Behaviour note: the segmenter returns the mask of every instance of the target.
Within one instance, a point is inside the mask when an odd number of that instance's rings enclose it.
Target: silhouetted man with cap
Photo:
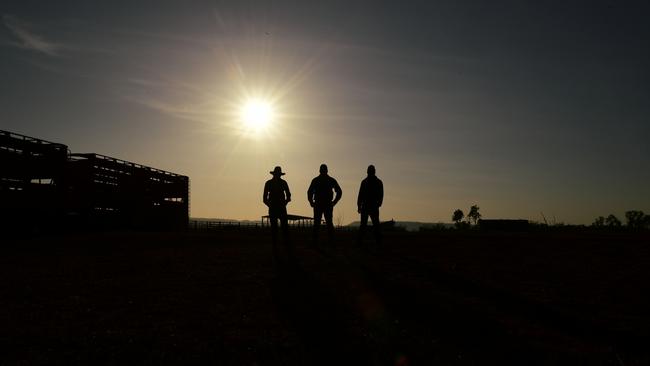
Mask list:
[[[322,216],[325,217],[327,228],[329,241],[331,242],[333,235],[334,228],[332,220],[333,208],[342,197],[342,191],[337,181],[328,175],[328,170],[327,165],[323,164],[320,167],[320,175],[314,178],[311,183],[308,190],[308,200],[314,211],[314,226],[313,237],[315,244],[317,241],[318,233]]]
[[[381,236],[379,216],[379,209],[383,202],[383,184],[381,180],[375,176],[376,173],[374,165],[369,165],[367,169],[367,178],[362,180],[357,200],[358,210],[361,216],[358,242],[361,244],[365,235],[365,232],[367,228],[368,216],[371,218],[377,244],[379,245],[381,241]]]
[[[287,182],[280,177],[286,173],[283,173],[280,166],[276,166],[274,170],[269,173],[273,175],[273,178],[267,181],[264,187],[263,200],[264,204],[268,206],[269,210],[269,219],[271,227],[274,254],[277,256],[277,248],[278,226],[277,221],[279,220],[281,224],[283,234],[283,238],[287,246],[289,245],[288,238],[288,223],[286,206],[291,200],[291,194]],[[289,255],[293,255],[290,250]]]

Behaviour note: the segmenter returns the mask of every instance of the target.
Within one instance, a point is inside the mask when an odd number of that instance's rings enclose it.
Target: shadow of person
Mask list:
[[[306,271],[298,264],[288,266],[278,266],[271,287],[272,298],[280,317],[285,321],[297,332],[304,347],[308,358],[308,364],[327,365],[345,364],[362,365],[370,364],[364,344],[350,334],[351,326],[346,322],[348,315],[344,308],[335,301],[336,297],[312,275]]]

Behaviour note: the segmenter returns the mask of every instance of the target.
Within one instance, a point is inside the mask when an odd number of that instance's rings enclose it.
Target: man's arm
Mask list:
[[[384,193],[383,186],[383,182],[380,180],[378,180],[378,185],[379,189],[378,196],[378,207],[381,207],[383,202]]]
[[[284,188],[286,200],[285,199],[285,204],[290,202],[291,200],[291,195],[288,184],[285,180],[284,182]]]
[[[267,206],[269,206],[269,197],[268,199],[269,191],[269,184],[268,180],[265,184],[263,194],[263,203]]]
[[[357,202],[358,210],[359,214],[361,212],[362,206],[363,198],[365,194],[365,180],[362,180],[359,190]]]
[[[314,186],[315,184],[313,179],[308,189],[307,195],[308,201],[313,208],[314,204],[313,197],[315,188]]]
[[[333,206],[336,205],[341,198],[342,196],[342,191],[337,181],[333,178],[332,179],[334,184],[334,188],[336,195],[332,203]]]

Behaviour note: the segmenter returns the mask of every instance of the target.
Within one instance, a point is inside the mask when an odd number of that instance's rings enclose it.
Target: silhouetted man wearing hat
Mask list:
[[[367,169],[367,178],[363,179],[360,186],[357,203],[358,207],[358,211],[361,215],[358,243],[361,244],[365,235],[369,216],[371,218],[377,244],[379,245],[381,241],[381,234],[379,216],[379,209],[383,202],[383,184],[381,180],[375,176],[376,172],[374,165],[370,165]]]
[[[333,236],[334,228],[332,220],[333,208],[342,197],[342,191],[337,181],[328,175],[328,170],[327,165],[323,164],[319,168],[320,175],[313,179],[308,190],[308,200],[314,211],[314,226],[313,237],[315,244],[317,241],[318,233],[322,216],[325,217],[327,228],[329,241],[331,242]]]
[[[282,172],[280,166],[276,166],[274,170],[269,173],[273,175],[273,178],[267,181],[264,186],[263,201],[269,208],[269,219],[271,227],[274,253],[277,255],[276,248],[278,233],[278,226],[277,221],[280,220],[282,228],[284,242],[288,245],[288,225],[286,205],[291,201],[291,194],[287,182],[280,177],[286,174]]]

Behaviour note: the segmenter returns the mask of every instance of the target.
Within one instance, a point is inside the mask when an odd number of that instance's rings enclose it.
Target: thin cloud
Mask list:
[[[39,52],[52,56],[57,56],[61,48],[61,45],[47,40],[29,30],[29,25],[13,16],[9,15],[2,15],[2,22],[18,40],[18,43],[12,43],[14,46]]]
[[[215,120],[215,112],[212,112],[203,106],[191,105],[184,105],[177,103],[173,103],[158,99],[145,96],[128,95],[123,97],[128,101],[142,105],[159,112],[165,114],[181,119],[203,124],[207,124]]]

